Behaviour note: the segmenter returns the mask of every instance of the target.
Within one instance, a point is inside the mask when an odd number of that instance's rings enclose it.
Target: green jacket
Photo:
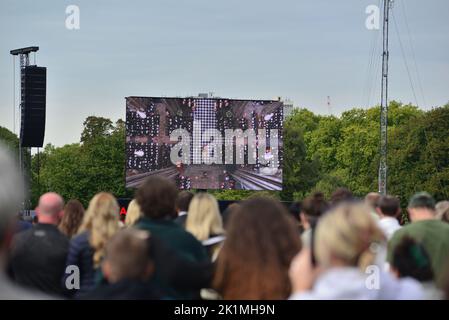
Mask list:
[[[403,227],[395,232],[388,245],[388,263],[392,263],[394,248],[400,243],[402,238],[407,235],[423,245],[430,257],[435,278],[435,281],[440,287],[443,283],[444,277],[448,276],[449,268],[449,224],[438,220],[425,220],[414,222]]]
[[[136,224],[135,227],[144,230],[146,230],[172,248],[182,256],[191,261],[199,262],[208,260],[209,258],[206,251],[200,242],[190,233],[186,231],[180,226],[172,220],[160,219],[151,219],[143,216]]]

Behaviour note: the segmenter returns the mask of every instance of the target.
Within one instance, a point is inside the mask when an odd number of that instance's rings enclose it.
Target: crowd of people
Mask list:
[[[179,191],[174,183],[160,176],[151,176],[137,189],[124,222],[119,219],[119,206],[113,194],[102,192],[94,195],[86,210],[78,200],[65,201],[58,193],[50,192],[41,195],[36,210],[38,219],[34,224],[17,219],[25,197],[25,187],[15,163],[5,149],[0,147],[0,299],[257,299],[295,300],[313,299],[447,299],[449,295],[449,201],[436,203],[430,194],[421,191],[409,199],[406,214],[401,211],[400,202],[395,196],[372,193],[359,200],[348,189],[338,188],[328,200],[319,191],[288,207],[274,198],[254,197],[231,205],[221,213],[217,200],[206,192]]]

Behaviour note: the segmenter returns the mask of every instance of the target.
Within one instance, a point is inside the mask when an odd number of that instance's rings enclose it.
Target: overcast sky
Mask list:
[[[293,100],[295,105],[323,114],[329,113],[326,96],[330,96],[332,113],[336,114],[353,107],[365,107],[379,103],[380,68],[375,72],[380,62],[380,52],[374,50],[374,64],[369,69],[373,43],[380,49],[380,32],[365,28],[366,6],[373,4],[380,4],[379,0],[294,0],[284,1],[238,0],[166,0],[126,1],[63,0],[44,1],[1,0],[0,6],[0,125],[13,130],[13,59],[8,50],[26,46],[36,45],[40,47],[37,57],[37,65],[47,66],[47,123],[45,143],[60,145],[79,141],[83,120],[90,115],[104,116],[116,120],[125,116],[125,96],[174,96],[195,95],[201,92],[213,92],[220,97],[235,98],[269,99],[279,96]],[[390,98],[406,102],[418,103],[424,110],[449,102],[449,0],[396,0],[393,9],[395,20],[391,19],[390,82]],[[68,30],[65,25],[67,5],[76,4],[80,10],[80,30]],[[413,85],[414,95],[399,43],[403,46]],[[15,66],[18,79],[18,59]],[[16,99],[18,103],[18,85]]]

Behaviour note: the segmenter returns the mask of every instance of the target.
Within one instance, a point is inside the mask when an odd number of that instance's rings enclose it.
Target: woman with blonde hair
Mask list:
[[[408,278],[397,280],[390,274],[382,271],[384,256],[380,256],[387,240],[371,215],[371,209],[363,203],[343,203],[330,211],[321,218],[316,228],[311,248],[305,248],[293,261],[290,268],[290,276],[294,293],[290,299],[420,299],[422,295],[421,285],[416,281]],[[315,260],[317,265],[312,265]]]
[[[134,198],[129,204],[127,209],[125,221],[125,226],[128,227],[133,226],[142,216],[141,210],[140,207],[137,202]]]
[[[108,241],[119,229],[119,206],[114,196],[109,193],[102,192],[95,195],[90,202],[79,230],[79,234],[71,240],[66,265],[77,265],[80,271],[80,290],[76,290],[75,296],[79,296],[93,288],[95,284],[95,274],[99,267],[104,254],[105,247]]]
[[[195,195],[190,203],[187,216],[186,225],[186,230],[193,234],[203,245],[208,251],[213,261],[222,243],[225,239],[224,234],[223,222],[220,213],[217,200],[211,195],[204,192],[200,192]]]

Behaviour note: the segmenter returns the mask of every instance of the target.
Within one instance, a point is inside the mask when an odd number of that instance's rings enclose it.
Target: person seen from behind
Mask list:
[[[77,297],[91,290],[95,287],[97,280],[97,273],[104,255],[106,245],[110,239],[119,229],[119,206],[117,201],[114,196],[109,193],[101,192],[92,197],[79,230],[79,234],[72,238],[66,262],[67,266],[74,265],[78,267],[80,272],[80,290],[73,289],[70,293]],[[64,284],[68,275],[65,275]]]
[[[190,203],[194,196],[193,192],[188,191],[184,190],[180,192],[179,192],[177,196],[175,205],[176,209],[177,217],[175,218],[175,222],[181,226],[185,228],[187,217],[189,207]]]
[[[57,225],[59,224],[63,209],[64,203],[62,198],[58,193],[50,192],[42,195],[39,199],[38,206],[36,210],[39,222],[30,229],[17,234],[13,240],[11,248],[11,257],[10,266],[14,280],[21,285],[36,289],[48,294],[60,296],[64,295],[65,291],[60,281],[65,271],[65,260],[67,255],[69,244],[69,239],[62,233],[58,229]]]
[[[291,294],[291,288],[288,276],[288,269],[292,259],[302,247],[295,223],[285,207],[277,200],[259,197],[255,197],[241,203],[231,216],[227,230],[226,239],[216,261],[216,269],[213,284],[213,288],[226,300],[244,299],[261,300],[285,299]]]
[[[292,283],[293,293],[289,299],[308,300],[363,299],[422,299],[421,285],[415,280],[409,278],[398,280],[389,273],[383,272],[377,261],[377,253],[385,241],[385,237],[372,216],[370,207],[362,203],[345,202],[332,209],[319,220],[316,230],[314,245],[309,248],[305,247],[292,262],[290,269],[290,276]],[[316,265],[312,264],[315,257]]]
[[[142,216],[142,213],[140,208],[135,198],[129,203],[127,210],[125,221],[125,226],[129,227],[134,225]]]
[[[312,230],[316,225],[320,217],[329,209],[329,205],[325,199],[323,193],[319,192],[315,192],[315,193],[305,199],[302,203],[301,209],[300,216],[301,223],[304,229],[304,231],[301,236],[303,246],[310,246],[311,244]]]
[[[73,200],[68,201],[64,208],[62,218],[58,228],[64,234],[69,238],[71,238],[78,233],[78,230],[82,222],[84,215],[85,210],[81,202],[75,199],[71,199]]]
[[[379,222],[379,226],[384,233],[388,240],[390,239],[397,230],[401,228],[400,223],[399,225],[398,217],[401,211],[400,207],[400,203],[398,198],[391,196],[387,195],[381,197],[378,202],[377,207],[377,211],[379,218],[380,216]]]
[[[194,196],[189,206],[186,224],[186,230],[194,235],[201,242],[208,252],[212,260],[214,260],[225,238],[224,233],[222,218],[220,214],[217,200],[211,195],[204,192],[200,192]]]
[[[424,299],[429,300],[438,300],[443,298],[443,292],[435,286],[434,276],[429,255],[423,246],[410,237],[404,236],[393,252],[393,260],[390,269],[398,278],[409,277],[413,278],[421,282],[424,293]]]
[[[156,285],[151,282],[154,272],[154,266],[151,240],[150,234],[146,231],[140,230],[133,228],[128,228],[119,231],[110,239],[105,248],[104,258],[101,264],[102,272],[107,282],[100,285],[80,298],[85,299],[118,300],[157,300],[162,297],[160,292]]]
[[[438,287],[443,287],[445,274],[448,267],[447,263],[449,256],[449,224],[437,219],[436,220],[435,201],[431,195],[426,192],[420,192],[411,197],[407,208],[411,222],[395,232],[388,244],[388,262],[391,264],[393,260],[393,253],[397,245],[401,242],[402,238],[406,236],[412,238],[424,247],[428,254],[432,264],[432,270],[434,274],[436,283]]]

